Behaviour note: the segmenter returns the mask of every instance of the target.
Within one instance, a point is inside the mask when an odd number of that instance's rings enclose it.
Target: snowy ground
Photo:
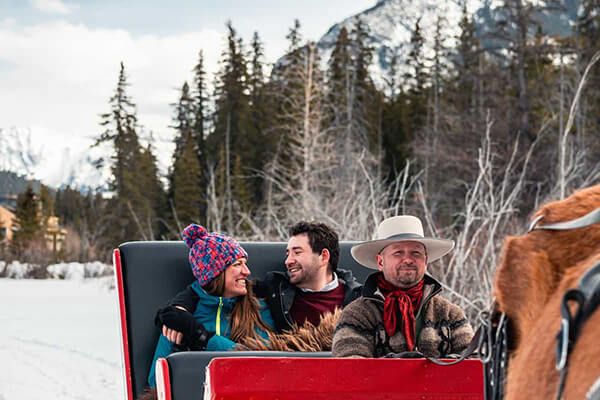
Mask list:
[[[0,279],[0,400],[75,399],[81,400],[108,399],[124,399],[121,369],[121,359],[116,292],[108,288],[113,277],[86,279],[58,280]]]

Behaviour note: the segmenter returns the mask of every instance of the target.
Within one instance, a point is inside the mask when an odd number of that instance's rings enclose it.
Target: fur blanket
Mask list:
[[[253,350],[314,352],[323,351],[331,351],[333,335],[338,320],[341,314],[341,310],[337,309],[334,313],[326,313],[322,315],[318,327],[307,321],[301,327],[295,326],[290,330],[285,331],[279,334],[273,333],[269,333],[268,341],[247,339],[243,341],[237,346],[236,350]]]

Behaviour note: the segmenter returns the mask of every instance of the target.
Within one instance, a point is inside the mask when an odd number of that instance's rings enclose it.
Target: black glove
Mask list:
[[[186,311],[173,306],[168,306],[158,310],[155,319],[155,324],[158,326],[164,325],[171,329],[181,332],[183,336],[182,342],[182,346],[191,350],[205,350],[208,341],[215,333],[208,332],[200,322],[196,321],[192,314]]]

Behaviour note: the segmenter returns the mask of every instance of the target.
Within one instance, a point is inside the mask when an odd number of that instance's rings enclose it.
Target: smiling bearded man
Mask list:
[[[337,269],[339,258],[339,242],[337,233],[325,224],[313,222],[299,222],[289,229],[290,238],[287,243],[285,265],[288,273],[274,272],[268,273],[264,280],[256,281],[255,290],[258,296],[264,297],[271,310],[278,330],[290,329],[294,325],[301,326],[307,321],[315,325],[319,324],[322,315],[333,312],[354,300],[360,293],[361,286],[353,277],[351,272]]]
[[[390,353],[400,353],[408,351],[416,351],[430,357],[440,357],[459,353],[467,347],[473,335],[473,331],[462,309],[440,296],[441,286],[435,279],[426,273],[428,263],[439,259],[452,250],[454,241],[424,237],[421,221],[413,216],[396,216],[382,221],[377,230],[377,240],[365,242],[354,246],[351,251],[355,260],[364,266],[380,271],[369,276],[363,288],[362,297],[352,302],[343,310],[334,335],[332,351],[334,357],[380,357]]]

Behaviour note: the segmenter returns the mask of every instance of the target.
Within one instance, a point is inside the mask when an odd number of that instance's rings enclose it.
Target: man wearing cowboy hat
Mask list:
[[[454,241],[424,237],[421,221],[417,217],[405,215],[388,218],[378,226],[376,240],[360,243],[350,250],[355,260],[367,268],[378,270],[367,278],[361,296],[344,308],[333,339],[332,351],[333,357],[381,357],[389,353],[418,352],[430,357],[440,357],[459,353],[467,347],[473,335],[473,331],[461,308],[440,296],[441,284],[426,273],[428,263],[439,259],[453,249]]]

